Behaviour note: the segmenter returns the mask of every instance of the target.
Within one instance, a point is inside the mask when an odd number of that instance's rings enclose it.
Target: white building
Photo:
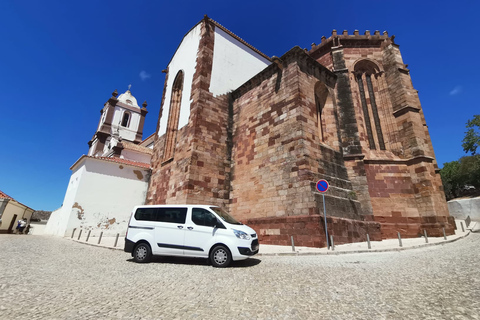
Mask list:
[[[97,130],[89,143],[88,155],[81,156],[71,167],[72,173],[62,207],[53,212],[45,228],[45,234],[64,236],[71,234],[74,229],[103,231],[105,235],[113,235],[125,232],[132,208],[136,205],[144,204],[150,175],[150,163],[153,145],[154,134],[142,141],[142,135],[147,103],[143,102],[142,109],[138,106],[137,101],[129,90],[118,96],[116,89],[112,96],[104,105]]]

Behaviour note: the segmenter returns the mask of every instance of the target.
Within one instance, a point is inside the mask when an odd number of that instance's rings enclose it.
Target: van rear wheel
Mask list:
[[[231,263],[232,259],[232,258],[231,254],[228,248],[222,245],[219,245],[214,247],[210,254],[210,259],[213,266],[216,267],[221,268],[226,267]]]
[[[149,245],[145,243],[140,243],[134,248],[133,255],[134,261],[138,263],[146,263],[150,261],[151,259],[151,249]]]

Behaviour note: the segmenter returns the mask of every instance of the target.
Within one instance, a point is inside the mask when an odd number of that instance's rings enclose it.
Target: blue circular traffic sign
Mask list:
[[[316,187],[319,192],[323,193],[327,191],[329,187],[329,185],[327,181],[323,179],[322,179],[317,182]]]

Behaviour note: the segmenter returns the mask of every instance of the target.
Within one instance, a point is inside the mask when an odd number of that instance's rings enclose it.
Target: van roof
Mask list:
[[[134,207],[135,209],[138,208],[168,208],[187,207],[199,207],[203,208],[212,207],[218,207],[217,205],[213,205],[197,204],[166,204],[162,205],[139,205]]]

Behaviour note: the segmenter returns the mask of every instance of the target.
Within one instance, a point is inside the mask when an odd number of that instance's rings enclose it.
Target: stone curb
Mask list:
[[[65,238],[65,239],[79,243],[89,245],[91,246],[104,248],[114,250],[124,250],[123,246],[119,247],[120,246],[114,247],[106,246],[101,244],[91,243],[78,240],[77,239]]]
[[[338,255],[358,253],[371,253],[388,252],[403,251],[407,250],[433,246],[438,245],[442,245],[446,244],[451,243],[464,238],[468,236],[471,233],[469,232],[464,235],[460,236],[457,238],[435,243],[427,243],[419,245],[408,247],[388,248],[384,249],[373,249],[346,251],[314,252],[298,252],[275,253],[265,253],[262,254],[260,253],[255,256],[287,256],[310,255]]]

